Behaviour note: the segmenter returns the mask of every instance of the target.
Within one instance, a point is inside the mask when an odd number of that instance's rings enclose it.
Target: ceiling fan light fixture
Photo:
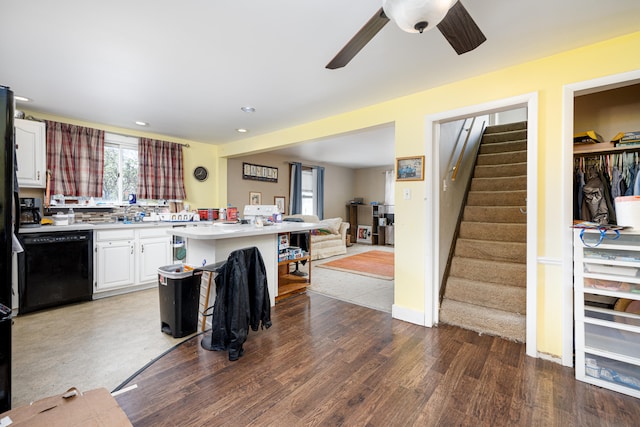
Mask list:
[[[444,18],[447,14],[449,10],[457,0],[383,0],[383,8],[385,15],[404,31],[411,33],[421,33],[435,28]]]

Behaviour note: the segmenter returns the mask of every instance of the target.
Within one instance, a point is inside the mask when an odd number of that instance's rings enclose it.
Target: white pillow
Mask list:
[[[342,222],[342,218],[336,217],[338,218],[323,219],[325,220],[320,221],[320,226],[317,228],[329,230],[332,234],[338,234],[339,232],[340,226]]]

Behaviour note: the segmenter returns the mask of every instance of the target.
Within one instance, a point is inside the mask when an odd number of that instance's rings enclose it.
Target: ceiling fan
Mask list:
[[[326,65],[326,69],[335,69],[343,67],[350,62],[361,49],[391,20],[395,22],[404,31],[415,33],[422,33],[431,29],[437,27],[456,52],[460,55],[474,49],[484,42],[486,38],[461,2],[454,0],[382,0],[382,6],[330,62]]]

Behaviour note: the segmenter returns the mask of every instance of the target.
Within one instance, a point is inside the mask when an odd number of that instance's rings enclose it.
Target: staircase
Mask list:
[[[476,164],[456,242],[440,310],[440,321],[485,334],[499,336],[513,341],[524,342],[526,326],[526,217],[521,211],[526,205],[527,163],[527,122],[521,122],[488,127],[483,135]]]

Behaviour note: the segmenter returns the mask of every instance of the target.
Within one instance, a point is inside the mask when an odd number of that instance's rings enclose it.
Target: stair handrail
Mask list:
[[[465,140],[459,155],[455,166],[454,167],[452,172],[451,181],[455,181],[459,168],[463,158],[466,151],[466,149],[471,133],[472,130],[475,123],[476,117],[473,117],[472,120],[471,125],[468,130],[467,133]]]
[[[472,128],[466,128],[466,125],[468,118],[465,118],[461,127],[458,133],[453,151],[451,153],[444,178],[445,182],[448,175],[454,171],[455,167],[456,166],[452,166],[457,149],[461,139],[462,134],[466,129],[467,133],[467,139]]]

